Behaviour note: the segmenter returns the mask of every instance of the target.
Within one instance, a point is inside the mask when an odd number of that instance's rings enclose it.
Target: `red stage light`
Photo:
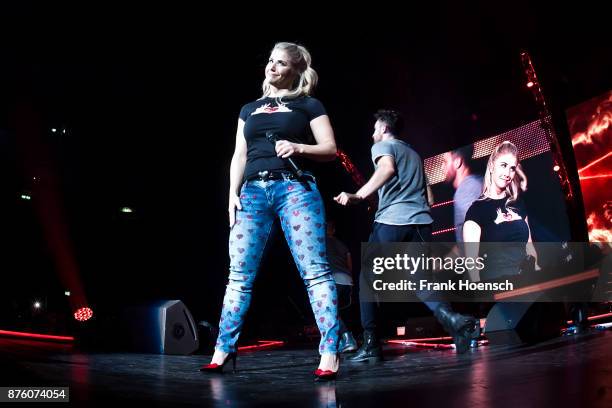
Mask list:
[[[444,229],[432,232],[432,235],[437,235],[445,233],[448,233],[456,230],[456,227],[452,227],[450,228]]]
[[[590,176],[580,177],[581,182],[583,180],[593,179],[608,178],[612,177],[612,174],[602,174],[598,175]]]
[[[348,156],[344,151],[338,149],[336,154],[345,170],[350,174],[356,186],[360,187],[365,184],[365,180],[359,171]]]
[[[593,160],[588,164],[579,169],[578,172],[581,173],[585,170],[604,160],[610,156],[612,155],[612,151],[609,151],[604,155],[598,158]]]
[[[560,170],[560,166],[559,165],[555,165],[553,168],[554,171],[557,172]]]
[[[404,346],[424,348],[441,349],[455,349],[455,344],[435,343],[428,343],[420,341],[400,340],[392,340],[387,340],[387,343],[404,345]]]
[[[534,82],[530,81],[525,85],[529,88],[530,88],[534,86]]]
[[[83,307],[74,312],[74,316],[75,320],[83,322],[89,320],[93,315],[93,310],[88,307]]]
[[[505,292],[494,294],[494,301],[499,301],[510,298],[525,295],[531,293],[539,292],[587,280],[596,279],[600,276],[600,271],[597,269],[593,269],[588,271],[561,278],[554,279],[540,283]]]
[[[587,320],[591,321],[595,320],[604,319],[602,318],[612,317],[612,312],[610,313],[609,313],[597,315],[587,317]],[[568,320],[567,323],[569,325],[573,324],[573,320]]]
[[[386,342],[390,343],[394,343],[413,342],[424,342],[439,341],[443,341],[452,340],[453,338],[449,336],[445,336],[441,337],[420,338],[404,339],[390,339]]]
[[[36,340],[46,340],[69,341],[73,341],[75,337],[71,336],[63,336],[42,334],[25,332],[18,332],[14,331],[0,330],[0,336],[5,336],[18,338],[22,338]]]
[[[243,346],[238,347],[239,351],[254,350],[266,349],[278,347],[284,345],[284,341],[268,340],[258,340],[257,343],[259,344]]]
[[[450,201],[439,202],[441,203],[436,203],[431,206],[431,208],[434,208],[446,205],[451,204],[455,201],[453,200],[448,200]]]

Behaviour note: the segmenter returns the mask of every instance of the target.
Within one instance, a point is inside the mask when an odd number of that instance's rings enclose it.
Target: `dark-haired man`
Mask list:
[[[416,151],[405,142],[398,139],[403,127],[403,118],[398,112],[391,110],[379,110],[374,116],[376,120],[372,137],[374,143],[371,150],[375,171],[369,180],[355,193],[342,192],[333,199],[341,205],[357,204],[378,190],[379,201],[374,224],[369,240],[370,243],[395,242],[409,242],[422,243],[430,241],[432,219],[427,198],[427,186],[422,160]],[[461,315],[453,311],[447,302],[424,301],[424,302],[454,339],[458,353],[462,353],[468,350],[470,342],[477,331],[477,321],[473,317]],[[360,297],[361,323],[364,330],[362,346],[349,361],[375,361],[382,359],[382,349],[377,331],[377,303],[365,301]],[[368,275],[364,281],[374,282],[373,270],[361,270]],[[418,296],[422,299],[427,295],[422,293]]]

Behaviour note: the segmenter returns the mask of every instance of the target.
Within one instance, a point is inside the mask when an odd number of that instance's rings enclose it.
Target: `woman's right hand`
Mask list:
[[[240,202],[240,198],[237,194],[233,193],[230,193],[229,198],[228,212],[229,214],[229,227],[231,228],[234,226],[236,218],[236,210],[242,210],[242,208]]]

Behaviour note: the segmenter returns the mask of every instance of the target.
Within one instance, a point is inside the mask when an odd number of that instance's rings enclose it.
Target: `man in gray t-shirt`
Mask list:
[[[427,202],[426,183],[421,157],[405,142],[390,136],[375,143],[372,147],[372,160],[376,169],[378,169],[380,159],[387,157],[393,161],[396,171],[378,190],[379,203],[374,222],[391,225],[431,224],[433,221],[430,214],[430,208]]]
[[[374,125],[372,155],[375,171],[369,180],[354,194],[345,192],[341,193],[333,199],[341,205],[357,204],[378,190],[379,203],[372,232],[369,239],[369,243],[400,242],[410,242],[421,243],[430,241],[432,220],[427,199],[427,187],[421,158],[408,144],[396,138],[400,134],[403,122],[400,113],[389,110],[379,110],[375,115],[376,121]],[[445,302],[424,301],[426,306],[430,309],[454,339],[457,352],[461,353],[468,350],[470,341],[474,336],[477,325],[476,319],[453,312],[449,304]],[[375,361],[382,358],[382,348],[378,338],[378,308],[375,302],[360,301],[361,323],[364,330],[362,345],[354,356],[347,359],[351,361]],[[362,282],[374,282],[376,276],[372,270],[362,270]],[[420,299],[425,300],[428,293],[417,293]]]
[[[386,110],[381,110],[375,115],[376,120],[372,137],[374,143],[371,150],[375,171],[368,181],[354,194],[345,192],[340,193],[334,200],[342,205],[355,204],[360,202],[378,190],[379,203],[375,218],[375,223],[396,226],[417,225],[422,226],[430,226],[433,221],[430,214],[430,209],[427,199],[427,186],[421,158],[407,143],[396,138],[401,128],[401,118],[398,112]]]
[[[483,182],[482,177],[472,174],[472,167],[473,145],[469,145],[451,151],[444,154],[444,159],[445,181],[452,184],[456,190],[453,197],[454,203],[454,219],[456,242],[463,243],[463,226],[466,214],[472,203],[479,198],[482,192]]]

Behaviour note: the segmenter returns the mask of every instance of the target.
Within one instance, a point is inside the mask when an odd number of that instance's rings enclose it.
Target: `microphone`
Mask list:
[[[292,159],[293,158],[289,157],[285,159],[288,162],[292,170],[296,175],[299,179],[303,176],[303,172]],[[270,131],[266,131],[266,137],[270,142],[274,144],[278,141],[284,139],[279,139],[278,134],[274,132]]]

